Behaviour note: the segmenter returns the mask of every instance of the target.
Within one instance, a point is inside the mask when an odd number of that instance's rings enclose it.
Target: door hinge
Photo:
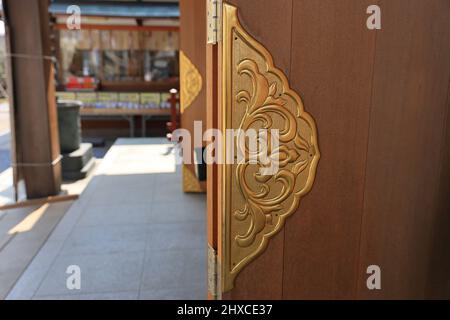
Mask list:
[[[221,41],[221,34],[220,32],[222,24],[222,0],[208,0],[207,9],[207,44],[216,44]]]
[[[211,247],[212,246],[208,244],[208,291],[212,299],[216,300],[220,299],[219,288],[219,270],[218,259],[216,250]]]

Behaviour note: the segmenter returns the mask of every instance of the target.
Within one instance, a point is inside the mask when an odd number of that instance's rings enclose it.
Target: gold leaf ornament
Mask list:
[[[287,217],[297,210],[301,197],[310,191],[314,180],[317,166],[320,156],[317,139],[317,131],[314,120],[304,109],[301,99],[297,93],[289,87],[289,83],[283,72],[275,67],[270,53],[244,30],[237,18],[237,9],[233,6],[225,4],[223,10],[223,84],[224,128],[241,129],[244,133],[250,129],[278,130],[279,145],[272,151],[268,139],[258,141],[269,144],[268,149],[273,161],[277,161],[278,169],[273,175],[262,175],[259,170],[269,165],[260,161],[252,162],[246,149],[244,160],[239,163],[224,165],[224,186],[222,191],[225,203],[222,219],[224,230],[222,249],[222,287],[224,292],[233,288],[235,278],[241,270],[264,251],[270,238],[280,231]]]
[[[192,103],[196,98],[202,89],[202,78],[200,73],[196,67],[182,50],[180,50],[180,95],[181,103],[180,112],[183,113]]]

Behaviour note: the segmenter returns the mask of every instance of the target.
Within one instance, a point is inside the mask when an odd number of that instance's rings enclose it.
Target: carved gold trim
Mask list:
[[[201,187],[200,183],[194,173],[185,165],[183,165],[182,168],[183,187],[183,191],[187,193],[202,193],[203,191]]]
[[[180,52],[180,112],[183,113],[193,102],[200,92],[202,88],[202,78],[200,73],[196,67],[181,49]]]
[[[279,169],[275,175],[263,176],[258,172],[263,163],[251,164],[248,158],[242,163],[224,165],[223,175],[223,188],[224,210],[222,214],[223,231],[222,238],[222,292],[233,289],[235,278],[240,271],[266,249],[268,242],[283,226],[286,218],[297,210],[301,198],[311,189],[315,176],[317,164],[320,156],[317,140],[317,130],[313,119],[304,109],[301,99],[298,94],[289,87],[288,80],[281,70],[277,69],[269,52],[243,29],[237,17],[237,8],[224,3],[223,12],[222,46],[223,102],[223,127],[237,129],[279,129],[279,147],[274,150],[279,156]]]

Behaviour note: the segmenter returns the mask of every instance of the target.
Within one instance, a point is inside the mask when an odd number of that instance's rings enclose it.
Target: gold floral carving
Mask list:
[[[279,129],[279,146],[270,152],[277,161],[279,168],[274,175],[260,175],[260,168],[267,166],[260,161],[251,163],[248,156],[241,163],[225,165],[223,172],[224,177],[223,196],[225,203],[222,220],[224,233],[222,247],[222,291],[225,292],[233,288],[234,279],[241,270],[264,251],[269,241],[283,226],[287,217],[297,211],[301,199],[312,187],[320,154],[317,139],[317,130],[313,119],[304,109],[302,101],[298,94],[290,88],[288,80],[281,70],[275,67],[270,53],[244,30],[237,18],[237,9],[225,3],[223,10],[223,120],[224,129]]]
[[[183,165],[182,168],[183,189],[184,192],[189,193],[202,193],[203,191],[199,181],[198,180],[194,173],[185,165]]]
[[[201,75],[198,70],[184,52],[180,50],[180,95],[181,103],[180,112],[183,113],[192,103],[201,91],[202,87],[202,79]]]

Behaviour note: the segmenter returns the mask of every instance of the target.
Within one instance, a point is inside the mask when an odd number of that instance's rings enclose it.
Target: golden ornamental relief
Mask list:
[[[202,87],[202,79],[201,74],[184,52],[180,50],[180,95],[181,103],[180,112],[183,113],[192,103],[201,91]]]
[[[184,166],[183,164],[182,169],[182,170],[183,192],[188,193],[200,193],[204,192],[199,181],[194,173],[185,165]]]
[[[286,76],[274,66],[270,53],[244,30],[238,20],[236,7],[225,4],[223,10],[223,86],[224,124],[225,129],[257,130],[264,129],[269,130],[274,129],[278,130],[279,145],[269,153],[276,156],[278,169],[273,175],[260,175],[260,168],[268,166],[260,161],[253,162],[246,156],[242,162],[224,165],[224,184],[223,195],[225,202],[223,217],[224,234],[222,248],[222,291],[226,292],[233,288],[234,279],[241,270],[264,251],[270,238],[282,228],[287,217],[297,210],[301,199],[312,187],[320,154],[318,148],[316,127],[313,119],[304,109],[301,99],[297,93],[290,88]],[[263,143],[270,143],[267,139]]]

